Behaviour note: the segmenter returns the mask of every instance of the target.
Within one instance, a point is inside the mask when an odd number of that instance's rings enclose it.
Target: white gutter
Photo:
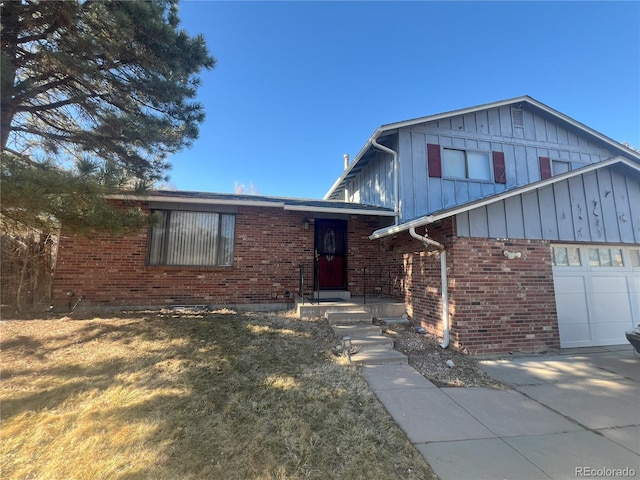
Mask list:
[[[285,202],[254,201],[256,200],[219,199],[184,197],[172,197],[148,195],[149,196],[131,195],[108,195],[107,197],[111,199],[124,200],[134,200],[154,202],[185,203],[201,204],[222,205],[249,206],[254,206],[280,208],[285,208]]]
[[[284,210],[294,211],[311,212],[321,213],[354,214],[380,216],[395,216],[395,212],[379,210],[355,209],[342,208],[324,207],[317,207],[302,205],[284,205]]]
[[[422,241],[426,245],[432,246],[436,248],[440,251],[441,288],[441,296],[442,310],[441,314],[443,325],[443,339],[439,346],[444,349],[448,347],[450,342],[450,327],[448,293],[447,266],[446,261],[446,251],[444,245],[428,237],[417,234],[414,227],[410,227],[409,232],[412,237]]]
[[[394,177],[393,192],[394,206],[395,220],[395,224],[398,225],[399,223],[400,215],[399,200],[398,196],[399,192],[399,179],[398,168],[399,170],[398,156],[397,152],[388,147],[385,146],[378,143],[376,138],[372,137],[371,141],[371,145],[376,148],[385,152],[392,155],[393,159],[393,173]]]

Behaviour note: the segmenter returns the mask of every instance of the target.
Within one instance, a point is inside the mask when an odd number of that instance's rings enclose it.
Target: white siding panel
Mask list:
[[[474,200],[478,199],[482,197],[482,189],[481,184],[480,184],[476,182],[470,182],[468,190],[469,200]]]
[[[602,208],[602,219],[604,224],[606,241],[611,242],[620,242],[620,233],[618,227],[618,221],[616,209],[611,178],[611,169],[604,169],[596,171],[600,195],[600,201]]]
[[[595,172],[584,174],[583,179],[585,188],[587,216],[589,222],[590,240],[596,242],[600,242],[605,241],[604,230],[604,225],[602,219],[602,211],[600,203],[600,195],[599,195],[597,178]]]
[[[539,205],[537,192],[533,191],[522,195],[523,216],[526,220],[524,225],[526,238],[537,239],[542,239],[542,228],[540,214],[540,205]]]
[[[400,135],[399,142],[399,149],[403,152],[410,152],[410,154],[403,154],[402,158],[399,162],[400,178],[400,183],[399,187],[402,191],[401,204],[402,219],[408,219],[415,218],[415,190],[413,182],[414,173],[413,168],[413,158],[416,146],[413,141],[414,134],[407,134]]]
[[[573,219],[572,217],[570,196],[568,183],[566,180],[555,184],[553,188],[554,192],[554,198],[556,209],[556,213],[558,229],[558,239],[568,241],[575,240],[574,235]]]
[[[534,118],[533,113],[526,109],[523,110],[524,132],[525,139],[531,140],[535,140],[535,129]]]
[[[499,107],[500,128],[500,132],[503,137],[513,137],[513,130],[511,118],[511,111],[510,107]]]
[[[443,206],[444,208],[452,206],[456,204],[455,193],[455,181],[451,180],[442,180],[442,189]]]
[[[455,203],[460,204],[465,203],[469,201],[469,185],[475,182],[461,181],[455,181]]]
[[[491,135],[497,136],[501,134],[500,125],[500,115],[498,109],[492,109],[488,111],[488,115],[489,133]]]
[[[466,132],[473,133],[477,133],[475,113],[471,113],[469,114],[464,115],[463,119],[464,125],[464,131]]]
[[[546,130],[547,141],[551,142],[552,143],[558,143],[557,128],[555,123],[547,119],[544,123]]]
[[[487,219],[487,211],[486,207],[483,207],[476,209],[469,211],[470,237],[487,237],[488,228]]]
[[[546,142],[547,140],[546,128],[544,119],[538,116],[534,116],[535,138],[537,141]]]
[[[489,237],[494,238],[507,238],[507,230],[505,210],[505,205],[502,201],[491,204],[487,206],[488,223]]]
[[[413,133],[412,138],[413,181],[414,197],[415,202],[414,206],[416,216],[424,215],[428,213],[427,182],[427,168],[426,137],[424,134]]]
[[[635,242],[640,244],[640,182],[627,178],[627,188],[631,213],[631,221],[633,229]]]
[[[542,239],[553,240],[558,238],[558,230],[556,216],[555,200],[552,185],[538,190],[540,213],[542,224]]]
[[[476,113],[476,128],[478,133],[484,134],[488,134],[489,130],[488,123],[488,118],[487,111],[484,110]]]
[[[512,186],[513,185],[521,186],[530,183],[527,158],[526,147],[522,145],[516,145],[513,149],[513,159],[515,175],[515,183],[509,183],[509,178],[507,178],[508,185]]]
[[[461,237],[470,237],[469,216],[468,212],[464,212],[456,216],[456,227],[457,235]]]
[[[537,148],[533,147],[526,147],[526,162],[528,175],[528,179],[530,183],[537,181],[541,179],[540,175],[539,156]]]
[[[507,231],[507,238],[521,239],[525,238],[524,221],[521,198],[521,196],[516,196],[505,199],[505,211]]]
[[[457,131],[462,132],[464,129],[464,121],[462,116],[456,116],[451,118],[451,128],[453,131]]]
[[[612,185],[614,193],[614,198],[620,236],[620,241],[627,243],[632,243],[635,241],[631,219],[631,206],[629,202],[629,195],[627,191],[626,181],[625,177],[615,170],[611,170],[611,175]]]
[[[443,208],[442,181],[438,178],[428,178],[428,189],[429,211],[437,211]]]
[[[569,178],[568,182],[574,231],[574,238],[578,241],[582,241],[590,238],[589,227],[587,216],[588,214],[586,206],[584,187],[582,176]]]

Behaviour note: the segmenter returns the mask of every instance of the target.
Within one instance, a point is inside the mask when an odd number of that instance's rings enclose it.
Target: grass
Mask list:
[[[321,479],[436,479],[435,474],[382,407],[356,369],[331,353],[337,341],[325,321],[300,321],[286,315],[264,314],[143,312],[101,318],[1,321],[1,380],[0,477],[4,479]]]

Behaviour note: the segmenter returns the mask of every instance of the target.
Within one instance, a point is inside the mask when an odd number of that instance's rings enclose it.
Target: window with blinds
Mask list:
[[[230,266],[233,262],[235,216],[210,212],[201,212],[166,210],[155,210],[161,219],[150,229],[149,252],[148,261],[150,265],[207,266]]]

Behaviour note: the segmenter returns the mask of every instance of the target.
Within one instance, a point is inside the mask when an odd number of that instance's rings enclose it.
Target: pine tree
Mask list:
[[[142,225],[144,218],[135,210],[117,213],[105,199],[106,194],[122,189],[142,191],[154,183],[166,179],[168,156],[190,145],[198,136],[199,125],[204,119],[203,107],[196,100],[200,70],[213,68],[215,61],[210,55],[202,36],[191,37],[179,27],[177,0],[129,1],[54,1],[21,0],[1,2],[1,104],[0,108],[2,215],[36,228],[47,228],[62,222],[66,231],[85,232],[99,230],[114,230]]]

